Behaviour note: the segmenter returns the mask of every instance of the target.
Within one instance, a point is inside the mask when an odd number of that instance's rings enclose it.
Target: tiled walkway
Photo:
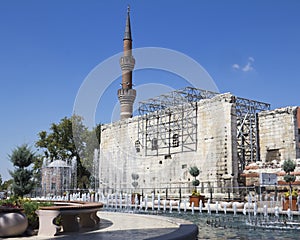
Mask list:
[[[100,240],[133,240],[146,239],[151,237],[155,237],[170,233],[178,229],[180,224],[185,224],[184,220],[167,218],[158,216],[148,215],[142,215],[127,213],[123,213],[109,212],[99,211],[101,220],[100,228],[84,232],[77,233],[59,234],[56,236],[51,238],[47,237],[39,237],[37,236],[27,237],[9,238],[9,240],[26,239],[30,240],[35,239],[39,240],[46,239],[73,239],[71,240],[80,239],[87,239],[91,240],[95,239]]]

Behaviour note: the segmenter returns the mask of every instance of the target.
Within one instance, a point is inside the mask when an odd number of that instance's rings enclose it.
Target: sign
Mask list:
[[[260,184],[261,186],[272,185],[277,185],[277,174],[273,173],[260,173]]]

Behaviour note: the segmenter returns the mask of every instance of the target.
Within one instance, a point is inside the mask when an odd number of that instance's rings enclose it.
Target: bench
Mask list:
[[[78,202],[80,201],[73,202],[69,202],[61,201],[59,202],[54,202],[54,206],[50,206],[40,207],[36,212],[39,217],[39,227],[38,236],[54,236],[58,231],[60,227],[53,223],[56,217],[61,216],[63,232],[77,232],[82,228],[91,227],[95,227],[100,222],[100,218],[97,216],[97,212],[103,207],[103,203]]]

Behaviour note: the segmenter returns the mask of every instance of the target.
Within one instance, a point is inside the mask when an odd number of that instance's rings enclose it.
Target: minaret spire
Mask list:
[[[120,64],[122,71],[122,88],[118,90],[118,96],[120,103],[120,115],[121,119],[126,119],[132,117],[133,109],[133,105],[136,95],[136,91],[132,87],[132,71],[135,64],[135,60],[132,55],[132,38],[131,34],[130,15],[130,7],[128,6],[127,10],[127,14],[125,30],[123,42],[123,55],[120,59]]]
[[[127,14],[126,25],[125,29],[124,40],[126,39],[127,40],[132,40],[131,33],[130,17],[130,7],[128,4],[127,10]]]

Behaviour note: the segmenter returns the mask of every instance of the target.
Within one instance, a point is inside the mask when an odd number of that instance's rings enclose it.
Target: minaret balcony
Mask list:
[[[121,104],[122,102],[122,101],[127,103],[129,102],[133,104],[134,101],[136,97],[136,90],[134,89],[118,89],[118,97],[120,101]]]
[[[120,58],[120,64],[122,71],[132,71],[134,67],[135,63],[135,59],[131,56],[124,56]]]

